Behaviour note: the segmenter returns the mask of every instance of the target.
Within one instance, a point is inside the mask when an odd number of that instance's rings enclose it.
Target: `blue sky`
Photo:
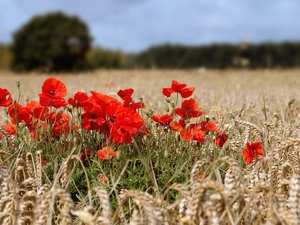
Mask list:
[[[300,31],[299,27],[300,13],[300,0],[0,0],[0,43],[10,43],[12,39],[12,33],[29,20],[34,15],[59,10],[71,15],[77,15],[89,25],[90,31],[94,39],[93,45],[99,45],[105,48],[121,50],[127,52],[137,52],[145,49],[152,45],[164,43],[171,43],[193,45],[216,43],[222,42],[235,43],[247,42],[256,43],[270,41],[274,42],[289,41],[300,41]]]

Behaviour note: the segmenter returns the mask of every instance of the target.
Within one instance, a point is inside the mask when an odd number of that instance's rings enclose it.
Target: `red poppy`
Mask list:
[[[117,93],[121,98],[123,101],[123,105],[124,107],[128,107],[134,109],[134,110],[142,108],[145,108],[145,104],[142,102],[138,102],[134,103],[131,97],[134,91],[132,88],[130,88],[123,90],[119,90]]]
[[[109,180],[108,179],[104,174],[100,174],[99,177],[99,179],[100,183],[108,185],[109,184]]]
[[[125,107],[129,107],[129,106],[132,101],[132,97],[131,97],[134,91],[132,88],[129,88],[124,90],[119,90],[117,93],[121,98],[124,102],[123,101],[123,106]]]
[[[9,106],[12,102],[12,98],[10,92],[6,89],[4,89],[0,88],[0,106],[5,107]]]
[[[43,106],[38,102],[34,101],[32,101],[26,104],[26,108],[30,111],[34,118],[42,120],[44,120],[48,119],[50,113],[48,108]]]
[[[146,123],[136,111],[130,108],[122,108],[124,109],[120,110],[116,113],[116,117],[114,121],[110,126],[111,126],[110,135],[114,142],[115,143],[131,143],[132,141],[132,135],[136,134]]]
[[[204,133],[201,129],[200,127],[195,124],[189,124],[191,125],[187,128],[185,128],[180,131],[180,135],[182,139],[187,141],[190,140],[194,140],[199,142],[202,143],[204,142]]]
[[[29,129],[32,135],[33,139],[38,140],[40,140],[42,136],[46,137],[48,136],[47,134],[47,130],[49,126],[47,123],[42,123],[38,121],[39,120],[33,118],[33,121],[30,123],[32,124],[31,126],[27,126]]]
[[[138,130],[137,135],[144,136],[150,135],[150,131],[149,130],[146,126],[143,126]]]
[[[86,93],[84,92],[76,92],[74,96],[74,98],[70,98],[68,99],[68,103],[74,107],[78,108],[79,107],[83,107],[87,105],[88,104],[92,104],[88,102],[88,98],[89,99]]]
[[[11,122],[14,124],[21,122],[25,122],[27,125],[30,124],[31,120],[31,112],[27,108],[22,106],[22,105],[18,103],[14,103],[10,105],[8,109],[9,116],[11,117]]]
[[[43,93],[39,94],[41,106],[52,106],[56,108],[63,107],[67,105],[68,104],[65,100],[64,98],[67,94],[67,90],[65,85],[62,82],[55,78],[49,78],[44,81],[42,88],[42,92]]]
[[[101,131],[105,122],[106,122],[105,117],[105,116],[103,113],[103,111],[100,105],[94,105],[94,107],[90,110],[82,114],[82,127],[86,130],[94,130]]]
[[[105,83],[105,87],[116,87],[116,84],[112,81]]]
[[[116,99],[110,96],[99,93],[92,91],[91,90],[92,96],[89,101],[91,102],[94,101],[94,103],[100,105],[103,110],[103,114],[105,117],[105,114],[111,118],[109,119],[113,119],[115,118],[115,114],[123,108],[123,106],[121,102],[120,102]]]
[[[210,132],[208,131],[214,132],[218,130],[218,128],[214,122],[210,121],[202,121],[200,124],[201,130],[205,132],[206,133]]]
[[[98,92],[92,91],[91,92],[92,96],[90,100],[88,101],[95,101],[93,102],[99,105],[103,108],[105,108],[112,102],[118,101],[116,99],[112,97]]]
[[[49,117],[48,122],[48,124],[51,128],[51,135],[54,137],[59,137],[63,134],[67,135],[70,131],[75,129],[75,127],[74,125],[70,127],[70,123],[69,123],[71,119],[69,115],[67,113],[61,112],[55,113],[57,112],[52,112]]]
[[[86,149],[85,151],[81,151],[79,157],[81,160],[88,159],[92,158],[91,157],[91,153],[90,149]]]
[[[120,102],[116,100],[117,101],[112,101],[105,109],[105,114],[109,117],[111,121],[114,121],[116,117],[117,112],[122,111],[124,107],[123,106]]]
[[[107,146],[102,149],[97,151],[98,158],[105,160],[110,159],[113,157],[117,155],[117,151],[114,151],[111,147]]]
[[[183,126],[179,123],[181,122],[173,121],[170,123],[170,126],[173,131],[181,131],[185,126],[186,125]]]
[[[2,127],[8,135],[15,135],[16,133],[16,125],[12,124],[6,124],[2,125]]]
[[[175,109],[175,113],[180,116],[184,119],[186,119],[198,117],[206,113],[198,110],[199,104],[192,98],[190,99],[182,101],[181,108],[177,108]]]
[[[45,166],[47,164],[47,160],[45,159],[43,159],[42,162],[42,166]]]
[[[154,121],[165,127],[169,127],[171,122],[173,119],[172,115],[166,114],[164,115],[153,115],[152,114],[151,119]]]
[[[186,98],[190,97],[193,93],[195,89],[196,88],[192,87],[186,88],[187,85],[186,84],[182,84],[176,81],[177,80],[172,80],[172,83],[171,88],[163,88],[162,94],[163,93],[166,97],[170,97],[171,94],[175,92],[179,93],[180,94],[182,98]]]
[[[131,108],[135,110],[143,108],[145,108],[145,106],[144,102],[135,102],[137,103],[132,103],[128,106]]]
[[[250,164],[252,161],[260,156],[263,156],[263,148],[260,142],[255,142],[251,144],[249,143],[246,144],[246,148],[244,150],[242,154],[244,159],[247,164]]]
[[[195,89],[194,87],[188,87],[190,88],[185,88],[183,89],[179,92],[182,98],[186,98],[190,97],[193,93]]]
[[[214,141],[215,144],[221,148],[223,147],[226,142],[227,142],[228,138],[225,132],[219,132],[216,137]]]
[[[134,91],[132,88],[127,88],[129,89],[120,90],[117,92],[118,96],[120,96],[122,100],[126,99],[131,97]]]

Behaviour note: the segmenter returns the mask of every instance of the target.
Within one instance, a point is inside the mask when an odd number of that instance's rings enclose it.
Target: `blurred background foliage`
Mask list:
[[[90,48],[92,39],[89,33],[88,26],[76,16],[68,16],[61,12],[56,12],[34,17],[27,23],[20,28],[13,36],[13,42],[11,48],[14,57],[12,58],[11,68],[17,71],[40,70],[49,72],[64,71],[71,71],[84,69],[87,67],[86,62],[86,55]]]
[[[12,69],[16,71],[36,71],[47,72],[72,71],[102,69],[130,69],[134,68],[149,69],[184,69],[207,68],[219,69],[238,68],[257,69],[268,68],[273,69],[284,68],[293,68],[300,67],[300,42],[268,43],[252,44],[244,43],[237,45],[224,43],[199,46],[172,45],[167,43],[151,47],[139,53],[126,53],[119,51],[111,50],[92,45],[92,37],[90,36],[88,27],[82,20],[75,16],[68,16],[60,12],[56,12],[34,17],[14,33],[13,42],[11,45],[0,44],[0,69]]]
[[[249,69],[272,68],[291,68],[300,67],[300,42],[287,42],[285,43],[272,43],[250,44],[233,45],[231,44],[215,44],[204,46],[193,46],[171,45],[168,44],[152,47],[145,51],[137,55],[135,65],[144,68],[177,68],[186,69],[203,67],[208,68],[226,69],[227,68],[245,68]]]
[[[0,44],[0,69],[7,69],[9,68],[12,61],[12,53],[10,49],[10,46],[8,45]]]

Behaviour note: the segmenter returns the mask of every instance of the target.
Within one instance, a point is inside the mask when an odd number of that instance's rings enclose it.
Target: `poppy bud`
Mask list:
[[[152,116],[153,114],[153,112],[150,108],[147,113],[147,116]]]
[[[166,112],[169,112],[170,111],[169,107],[165,104],[165,108]]]
[[[16,84],[17,88],[21,87],[20,86],[20,81],[17,81]]]

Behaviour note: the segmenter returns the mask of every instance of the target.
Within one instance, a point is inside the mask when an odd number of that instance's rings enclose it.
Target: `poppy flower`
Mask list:
[[[111,81],[106,83],[105,82],[105,87],[116,87],[116,86],[115,82]]]
[[[121,98],[123,101],[123,105],[124,107],[128,107],[134,109],[134,110],[142,108],[145,108],[145,104],[142,102],[138,102],[134,103],[131,97],[134,91],[132,88],[130,88],[123,90],[119,90],[117,93]]]
[[[26,125],[30,124],[31,120],[31,116],[32,116],[30,111],[25,107],[18,103],[12,103],[8,108],[8,113],[11,118],[11,122],[14,124],[21,122],[25,122]]]
[[[169,98],[171,94],[176,92],[180,94],[182,98],[186,98],[190,97],[193,93],[195,89],[194,87],[188,87],[190,88],[185,87],[187,86],[186,84],[182,84],[176,81],[177,80],[172,80],[172,83],[171,88],[163,88],[162,94]]]
[[[39,140],[43,137],[48,137],[47,130],[49,126],[47,123],[42,123],[37,120],[38,119],[33,118],[33,120],[31,124],[32,124],[31,126],[27,126],[29,129],[32,135],[33,139],[38,140]]]
[[[86,93],[84,92],[77,92],[75,93],[73,98],[69,98],[68,101],[68,103],[74,107],[76,107],[77,108],[86,106],[88,104],[92,104],[88,102],[88,98],[89,99]]]
[[[123,106],[120,102],[116,100],[117,101],[111,101],[111,102],[104,110],[105,115],[109,117],[111,121],[114,121],[116,117],[117,112],[121,111],[124,107]]]
[[[85,151],[81,151],[79,156],[80,160],[89,159],[91,158],[91,153],[90,149],[86,149]]]
[[[134,91],[132,88],[128,88],[128,89],[123,90],[119,90],[117,93],[119,97],[120,96],[123,101],[124,101],[123,104],[124,107],[129,107],[129,106],[132,101],[132,97],[131,97]]]
[[[114,151],[111,147],[107,146],[102,149],[97,151],[98,158],[105,160],[110,159],[113,157],[117,155],[117,151]]]
[[[89,100],[90,102],[94,102],[94,104],[96,104],[100,105],[103,110],[103,113],[110,117],[110,119],[114,119],[116,113],[124,108],[121,102],[120,102],[116,99],[110,96],[102,94],[97,92],[91,91],[92,95],[90,99]]]
[[[92,91],[91,92],[92,96],[90,100],[88,101],[93,101],[95,103],[99,105],[104,109],[112,102],[119,101],[114,98],[108,95],[103,94],[98,92]]]
[[[255,142],[251,144],[249,143],[246,144],[246,148],[244,149],[242,154],[244,159],[247,164],[250,164],[252,161],[260,156],[263,156],[263,148],[260,142]]]
[[[66,86],[62,82],[55,78],[49,78],[45,80],[42,86],[42,92],[43,93],[39,94],[41,106],[52,106],[56,108],[58,108],[66,106],[68,104],[67,101],[66,102],[64,98],[67,94],[67,91]]]
[[[109,180],[108,179],[104,174],[100,174],[99,177],[99,179],[100,183],[108,185],[109,184]]]
[[[12,124],[4,124],[3,126],[2,124],[2,129],[6,131],[5,132],[9,135],[15,135],[16,133],[16,125]]]
[[[117,92],[118,96],[120,96],[123,100],[131,97],[134,91],[132,88],[127,88],[129,89],[120,90]]]
[[[75,126],[71,126],[70,128],[70,123],[69,123],[71,119],[69,115],[68,114],[64,112],[60,112],[56,113],[57,112],[52,112],[49,117],[48,122],[48,124],[51,128],[51,135],[54,137],[59,137],[63,134],[68,134],[70,131],[75,129]]]
[[[210,132],[208,131],[214,132],[218,130],[219,129],[214,122],[210,121],[204,121],[200,122],[200,124],[201,130],[205,132],[206,133]]]
[[[95,105],[91,110],[86,112],[82,114],[82,125],[83,129],[88,130],[95,130],[99,131],[101,130],[103,125],[105,122],[105,116],[103,113],[103,111],[100,105]]]
[[[173,120],[170,124],[171,129],[174,131],[180,131],[185,127],[185,123],[183,127],[180,123],[181,122],[174,121]]]
[[[204,176],[200,173],[198,173],[197,178],[201,179],[204,178],[206,177]]]
[[[42,166],[45,166],[47,164],[47,160],[45,159],[43,159],[42,162]]]
[[[39,102],[33,101],[26,103],[26,108],[30,111],[33,117],[37,119],[44,120],[48,119],[50,112],[50,110],[46,107],[42,106]]]
[[[116,113],[116,117],[113,123],[110,124],[110,136],[114,142],[115,143],[131,143],[132,141],[132,135],[136,134],[146,123],[136,111],[130,108],[122,108],[124,109],[120,110]]]
[[[166,115],[153,115],[152,114],[151,119],[154,121],[165,127],[169,127],[171,122],[173,119],[172,115],[168,114],[164,114]]]
[[[216,137],[214,141],[214,142],[218,147],[222,148],[226,142],[227,142],[228,138],[225,132],[219,132]]]
[[[199,126],[196,125],[198,124],[189,124],[191,125],[187,128],[185,128],[180,131],[180,135],[182,139],[186,141],[191,140],[197,141],[201,143],[205,142],[204,141],[204,133]]]
[[[131,103],[129,106],[129,108],[131,108],[135,110],[143,108],[145,108],[145,106],[144,102],[134,102],[136,103]]]
[[[10,92],[6,89],[0,88],[0,106],[5,107],[9,106],[12,102],[12,98]]]
[[[143,126],[138,130],[137,135],[144,136],[150,135],[150,130],[145,126]]]
[[[206,113],[199,110],[198,109],[199,105],[192,97],[191,99],[185,100],[182,103],[180,108],[176,108],[175,111],[176,114],[180,116],[184,119],[186,119],[198,117]]]

